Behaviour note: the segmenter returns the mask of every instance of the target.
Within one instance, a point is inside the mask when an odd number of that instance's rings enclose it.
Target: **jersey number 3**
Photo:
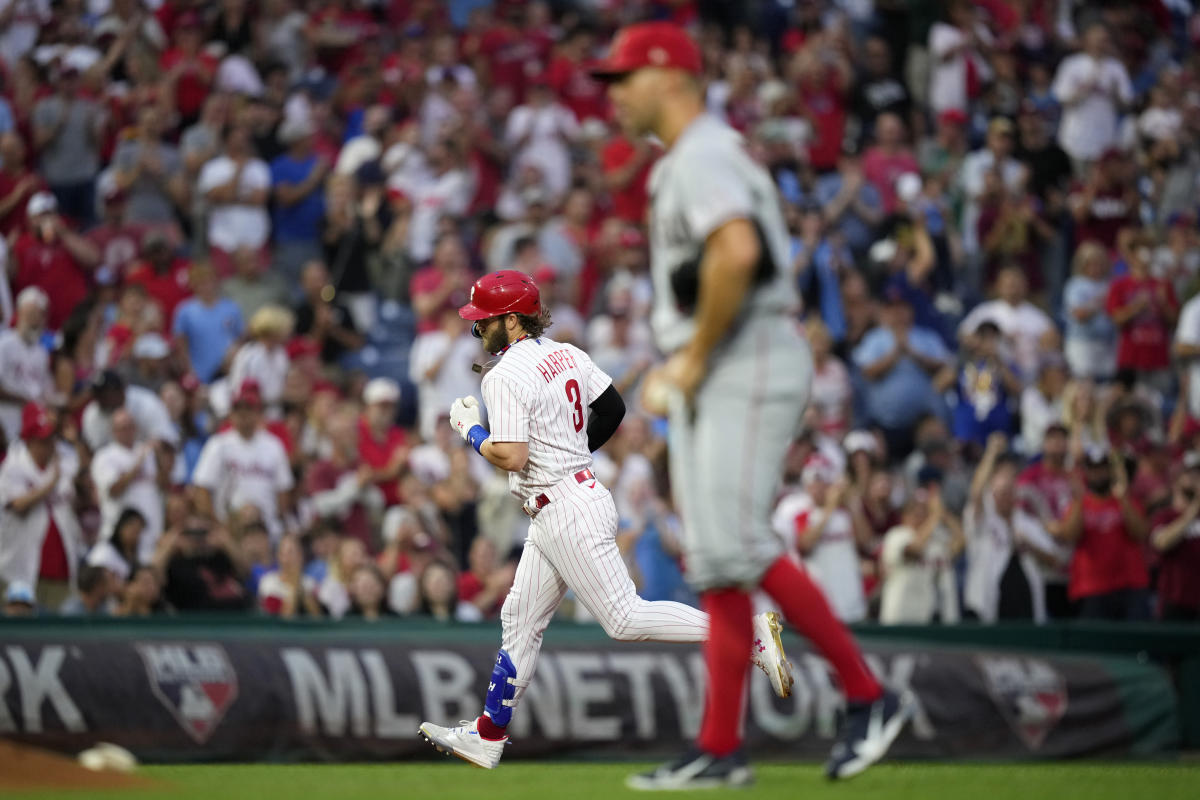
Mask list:
[[[584,415],[581,400],[581,394],[579,386],[576,380],[572,379],[566,382],[565,387],[567,397],[569,402],[573,403],[574,407],[572,420],[575,430],[578,432],[582,430],[584,423]]]

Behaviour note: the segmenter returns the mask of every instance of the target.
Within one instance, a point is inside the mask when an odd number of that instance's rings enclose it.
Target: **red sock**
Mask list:
[[[496,725],[486,713],[479,716],[477,723],[477,728],[481,737],[486,740],[497,741],[506,738],[506,728]]]
[[[760,586],[779,606],[788,622],[813,643],[816,648],[834,667],[844,688],[849,702],[870,702],[879,698],[882,688],[864,662],[860,651],[843,623],[835,617],[820,589],[807,574],[788,558],[782,556],[766,571]]]
[[[709,616],[709,633],[703,647],[708,679],[704,717],[698,741],[701,749],[719,757],[731,754],[740,746],[742,738],[742,712],[745,684],[753,635],[752,609],[750,596],[742,590],[725,588],[700,593],[701,607]]]

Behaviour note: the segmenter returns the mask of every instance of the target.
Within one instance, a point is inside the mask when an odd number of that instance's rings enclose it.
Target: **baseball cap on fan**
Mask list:
[[[613,40],[608,57],[594,66],[590,71],[593,78],[602,82],[618,81],[631,72],[644,67],[654,67],[680,69],[694,75],[700,74],[702,70],[702,59],[698,47],[683,29],[674,24],[666,22],[644,22],[631,25],[621,29]]]

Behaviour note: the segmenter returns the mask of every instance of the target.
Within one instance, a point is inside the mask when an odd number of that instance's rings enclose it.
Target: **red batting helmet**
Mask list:
[[[527,315],[538,315],[541,309],[539,288],[530,276],[517,270],[501,270],[481,277],[471,286],[470,301],[459,309],[459,314],[463,319],[476,321],[512,313]]]

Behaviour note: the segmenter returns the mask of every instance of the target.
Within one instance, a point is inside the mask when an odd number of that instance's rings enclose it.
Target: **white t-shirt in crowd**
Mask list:
[[[1200,295],[1196,295],[1182,307],[1176,329],[1175,343],[1200,346]],[[1189,414],[1195,418],[1200,418],[1200,358],[1188,361],[1183,378],[1188,381],[1187,392]]]
[[[248,504],[254,504],[261,512],[272,539],[278,539],[283,529],[276,495],[293,488],[293,476],[286,452],[276,436],[261,428],[248,440],[232,429],[213,435],[204,446],[194,471],[193,484],[212,492],[214,511],[219,519],[226,520],[231,512]]]
[[[432,441],[439,420],[448,415],[451,404],[459,397],[478,396],[480,388],[480,377],[471,369],[475,363],[489,358],[479,345],[479,341],[469,334],[463,334],[453,339],[444,331],[437,330],[416,336],[410,357],[410,378],[418,387],[419,423],[422,439]],[[426,374],[440,363],[441,367],[431,379]]]
[[[28,342],[13,328],[0,331],[0,387],[9,392],[21,395],[42,403],[52,391],[52,383],[49,364],[49,354],[39,341]],[[9,442],[15,442],[20,436],[22,403],[0,402],[0,424],[3,428]]]
[[[1040,358],[1040,338],[1055,327],[1046,313],[1028,301],[1014,306],[1000,299],[995,299],[981,304],[971,311],[959,326],[959,334],[963,335],[972,332],[985,321],[994,322],[1013,347],[1012,356],[1027,381],[1036,376]]]
[[[439,222],[444,215],[459,216],[466,212],[474,192],[474,179],[464,170],[451,170],[439,176],[431,175],[421,171],[403,172],[389,180],[389,187],[402,190],[411,198],[413,209],[409,227],[408,251],[412,258],[418,262],[423,262],[432,257]]]
[[[505,134],[505,143],[510,146],[521,145],[521,149],[514,155],[513,162],[519,169],[526,166],[536,166],[540,171],[544,186],[553,199],[561,196],[569,187],[571,174],[569,144],[578,134],[579,126],[573,112],[561,105],[554,103],[543,107],[524,105],[513,110],[508,117]]]
[[[238,349],[231,363],[229,385],[234,394],[246,379],[253,379],[258,382],[263,403],[268,406],[276,406],[281,402],[286,378],[290,363],[286,349],[282,346],[270,348],[259,342],[249,342]]]
[[[101,516],[100,538],[106,540],[113,535],[116,522],[125,508],[131,507],[139,511],[145,519],[146,524],[139,542],[138,557],[142,563],[150,563],[163,528],[164,497],[157,480],[157,465],[152,451],[141,451],[138,444],[129,449],[114,441],[100,449],[92,459],[91,473],[99,501]],[[142,452],[141,469],[122,494],[113,497],[110,490],[121,476],[135,468],[139,453]]]
[[[208,240],[211,245],[227,252],[231,252],[241,247],[257,249],[265,245],[270,235],[270,218],[265,205],[250,205],[239,202],[214,204],[209,208]],[[198,177],[197,188],[201,194],[228,183],[233,177],[237,168],[236,163],[226,156],[220,156],[204,164]],[[258,159],[251,159],[242,170],[238,187],[238,198],[244,198],[257,191],[271,188],[270,170],[266,163]]]
[[[1060,64],[1052,85],[1052,92],[1064,108],[1058,132],[1058,143],[1070,157],[1082,160],[1095,160],[1116,143],[1118,136],[1119,108],[1116,100],[1128,105],[1133,99],[1133,89],[1127,70],[1116,58],[1097,59],[1083,52],[1066,57]]]
[[[155,393],[139,386],[131,385],[125,387],[125,400],[124,407],[130,414],[138,428],[138,441],[159,440],[175,446],[179,444],[179,434],[171,420],[165,405]],[[103,412],[97,402],[93,400],[86,406],[82,419],[82,433],[86,444],[94,452],[112,441],[111,414]]]
[[[87,554],[86,563],[90,566],[97,566],[104,567],[123,583],[127,581],[134,565],[130,564],[110,541],[98,541]],[[138,562],[142,564],[151,563],[139,554]]]
[[[817,411],[821,430],[840,433],[848,423],[846,416],[847,406],[852,397],[852,388],[848,371],[842,361],[835,357],[830,357],[821,368],[814,370],[810,403]]]
[[[880,556],[880,563],[883,574],[881,593],[880,622],[884,624],[929,624],[936,617],[944,624],[956,623],[960,618],[954,572],[950,559],[949,534],[944,526],[939,526],[933,532],[919,559],[906,558],[905,550],[915,539],[917,531],[910,526],[900,525],[889,530],[883,540]]]
[[[837,509],[825,526],[818,544],[803,558],[803,563],[825,595],[836,616],[844,622],[855,622],[864,619],[867,611],[851,517],[845,510]],[[809,495],[802,491],[785,496],[778,504],[774,513],[772,525],[777,534],[783,537],[788,548],[794,557],[798,550],[797,537],[805,529],[822,521],[824,510],[816,507]]]

